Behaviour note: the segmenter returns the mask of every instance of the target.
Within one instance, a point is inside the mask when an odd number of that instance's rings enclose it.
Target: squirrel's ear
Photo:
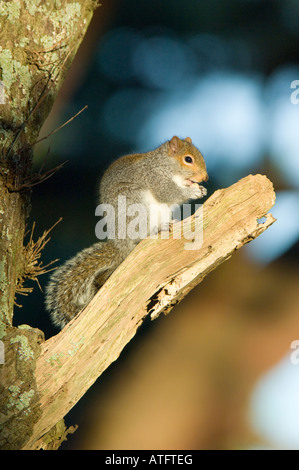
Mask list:
[[[192,143],[192,139],[190,137],[186,137],[185,140],[187,142]]]
[[[173,136],[169,143],[170,147],[171,153],[175,153],[180,149],[182,144],[180,139],[176,136]]]

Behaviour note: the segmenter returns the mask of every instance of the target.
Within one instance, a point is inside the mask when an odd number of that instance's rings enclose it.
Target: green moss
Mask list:
[[[40,38],[40,42],[43,47],[45,50],[49,50],[49,49],[53,48],[53,47],[55,43],[55,38],[51,36],[47,35],[45,35]]]
[[[30,348],[28,340],[26,336],[22,335],[17,335],[16,337],[12,338],[11,337],[10,343],[12,344],[19,343],[19,351],[18,351],[20,359],[26,361],[29,359],[33,359],[34,355],[33,350]]]
[[[3,312],[0,312],[0,339],[4,338],[6,334],[6,326],[3,320],[4,320],[4,317]]]
[[[42,0],[25,0],[26,9],[30,15],[34,16],[36,12],[41,1]]]
[[[7,287],[7,283],[5,266],[5,262],[3,259],[0,263],[0,291],[1,289],[2,293],[5,292],[5,291]]]
[[[19,44],[21,48],[22,46],[22,48],[28,45],[29,41],[29,39],[30,38],[25,37],[21,38]]]
[[[47,359],[47,363],[50,363],[51,366],[58,366],[59,369],[62,365],[60,360],[66,355],[63,353],[53,353],[49,359]],[[78,342],[71,342],[73,348],[68,350],[67,353],[66,358],[74,356],[78,350],[80,346],[80,345],[84,344],[85,337],[84,339],[83,335]]]
[[[19,62],[15,60],[13,62],[13,68],[15,73],[14,78],[16,82],[20,83],[21,87],[22,93],[24,97],[19,100],[18,101],[18,106],[25,107],[28,102],[29,98],[29,92],[31,88],[32,84],[32,80],[29,67],[28,65],[23,65]]]
[[[19,402],[16,406],[16,407],[18,410],[22,410],[24,408],[28,408],[31,400],[35,393],[33,389],[31,389],[27,392],[23,392],[19,397]]]
[[[16,24],[18,20],[19,20],[21,7],[20,2],[8,1],[10,2],[1,2],[0,7],[0,16],[8,17],[6,19],[12,23],[12,24]]]
[[[11,391],[12,397],[13,397],[17,396],[20,392],[20,387],[15,385],[11,385],[9,388],[10,393]]]
[[[62,353],[54,353],[48,360],[47,358],[47,362],[50,363],[51,366],[54,366],[57,365],[59,369],[62,365],[60,359],[65,355]]]
[[[61,6],[59,2],[56,1],[56,6],[57,10],[53,10],[49,17],[48,6],[46,5],[41,5],[37,10],[43,15],[47,14],[50,22],[52,23],[54,33],[52,38],[49,34],[47,39],[50,43],[50,39],[52,40],[52,44],[57,43],[62,40],[67,40],[65,38],[73,35],[74,28],[78,28],[78,20],[81,16],[81,4],[77,2],[69,3]]]
[[[68,352],[68,356],[73,356],[78,350],[80,345],[84,344],[85,337],[84,339],[83,335],[80,340],[77,342],[70,341],[72,342],[70,343],[74,346],[73,349],[69,349]]]
[[[6,89],[7,95],[11,97],[11,104],[14,109],[19,109],[25,107],[28,101],[28,95],[30,91],[32,84],[32,80],[29,65],[23,65],[18,61],[12,58],[12,52],[8,49],[2,49],[0,45],[0,61],[1,77]],[[12,92],[12,86],[16,83],[19,89],[20,87],[24,97],[20,98],[18,94],[14,95]]]
[[[1,75],[2,81],[8,91],[10,89],[10,85],[13,81],[13,73],[12,58],[12,54],[10,50],[8,49],[3,49],[0,45],[0,61]]]
[[[21,411],[29,407],[30,402],[35,393],[33,389],[28,390],[30,391],[25,391],[22,393],[20,393],[20,388],[19,386],[11,385],[9,388],[11,395],[8,401],[7,406],[8,409],[14,407],[19,411]]]
[[[7,304],[6,300],[7,286],[7,282],[5,266],[5,262],[3,259],[0,263],[0,339],[4,338],[6,333],[6,325],[5,318],[6,320],[5,308]]]
[[[81,4],[77,2],[73,2],[75,3],[70,3],[66,4],[65,11],[65,15],[64,19],[65,25],[67,22],[74,21],[75,17],[80,17],[81,13]]]
[[[19,325],[18,328],[18,329],[25,330],[31,330],[32,328],[32,327],[26,324],[21,324],[23,325]]]

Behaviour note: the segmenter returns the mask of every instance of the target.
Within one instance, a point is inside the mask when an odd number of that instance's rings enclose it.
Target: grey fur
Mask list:
[[[200,174],[207,181],[207,174],[204,160],[201,154],[191,142],[189,138],[183,141],[175,137],[151,152],[135,155],[128,155],[120,158],[110,165],[104,174],[100,186],[100,202],[112,205],[115,209],[116,222],[118,217],[118,196],[126,195],[127,205],[139,203],[144,204],[149,212],[151,200],[169,207],[175,204],[180,205],[191,199],[201,198],[206,195],[206,189],[194,183],[187,186],[179,185],[180,181],[193,180],[197,182]],[[96,243],[80,252],[74,257],[55,270],[46,289],[46,308],[50,313],[53,323],[58,327],[62,328],[87,305],[100,287],[137,244],[141,239],[133,240],[126,238]],[[148,218],[147,234],[163,228],[163,223],[158,227],[150,227]],[[183,157],[191,155],[195,165],[185,164]],[[133,218],[127,216],[126,222],[127,226]],[[171,211],[166,216],[171,220]]]

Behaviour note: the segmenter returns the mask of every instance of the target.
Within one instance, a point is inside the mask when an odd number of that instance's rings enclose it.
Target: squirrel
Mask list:
[[[172,220],[173,205],[181,205],[189,200],[203,198],[207,193],[207,189],[197,183],[209,180],[204,159],[199,150],[193,145],[190,137],[181,139],[176,136],[154,150],[147,153],[126,155],[119,158],[112,163],[104,173],[99,186],[99,203],[104,204],[110,204],[115,211],[107,213],[107,227],[114,227],[107,231],[107,240],[98,242],[80,252],[54,271],[46,288],[45,304],[54,324],[58,327],[62,328],[86,306],[104,283],[140,241],[140,238],[128,237],[127,234],[114,238],[122,215],[118,209],[119,197],[125,195],[127,207],[131,204],[141,204],[147,209],[146,228],[146,236],[168,227]],[[154,226],[150,224],[150,213],[153,207],[159,212],[158,225]],[[125,228],[129,226],[132,216],[125,214]]]

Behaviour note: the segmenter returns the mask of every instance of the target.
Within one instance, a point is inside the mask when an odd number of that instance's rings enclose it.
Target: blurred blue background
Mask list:
[[[68,160],[64,168],[33,191],[31,222],[37,220],[36,236],[62,216],[63,220],[54,230],[51,241],[44,251],[44,264],[57,257],[62,262],[80,250],[96,241],[94,233],[97,186],[102,173],[110,162],[120,155],[151,150],[173,136],[190,137],[205,157],[210,178],[208,186],[209,195],[216,189],[228,186],[250,173],[265,173],[273,182],[278,199],[272,212],[278,221],[258,239],[244,248],[224,267],[192,292],[173,315],[146,327],[123,354],[118,364],[109,369],[68,417],[70,424],[80,421],[81,427],[64,447],[71,448],[170,448],[299,448],[299,367],[289,362],[290,343],[299,337],[298,259],[299,243],[299,96],[295,80],[299,80],[299,2],[295,0],[210,0],[169,0],[148,2],[105,0],[97,11],[57,101],[41,133],[41,137],[67,120],[87,104],[89,108],[55,135],[37,146],[35,154],[36,169],[45,163],[47,169]],[[182,379],[193,390],[191,411],[182,403],[171,408],[160,440],[153,441],[146,435],[143,442],[140,436],[145,428],[157,430],[147,414],[138,426],[131,411],[129,431],[126,415],[119,423],[112,412],[106,416],[103,409],[115,409],[111,390],[132,387],[130,376],[140,377],[147,357],[144,344],[172,344],[180,335],[181,322],[179,309],[188,311],[190,331],[186,329],[185,366],[191,362],[187,351],[195,321],[200,331],[210,332],[211,343],[223,320],[225,327],[219,340],[221,345],[233,336],[235,348],[229,351],[221,373],[224,391],[216,395],[209,375],[202,375],[208,363],[217,376],[217,357],[200,362],[212,354],[208,343],[203,353],[197,337],[192,339],[200,361],[194,361],[189,376]],[[24,307],[16,312],[16,323],[28,323],[43,329],[48,337],[56,333],[43,309],[43,294],[36,289],[33,295],[20,300]],[[236,381],[241,384],[237,398],[243,397],[237,411],[226,395]],[[202,398],[194,380],[194,374],[209,384]],[[207,328],[200,305],[206,305],[208,318],[219,319]],[[99,422],[92,420],[98,395],[104,404],[99,410]],[[201,399],[206,406],[209,399],[212,412],[204,420]],[[165,402],[156,408],[156,427]],[[135,355],[145,353],[140,365],[134,365]],[[239,370],[250,367],[250,382]],[[92,421],[93,440],[84,434]],[[192,437],[182,431],[184,419],[188,429],[192,429]],[[179,431],[175,435],[171,421],[174,416]],[[47,281],[46,275],[40,282],[44,288]],[[256,353],[246,356],[246,348]],[[128,389],[128,397],[137,391]],[[236,355],[241,362],[236,369]],[[219,356],[224,353],[219,345]],[[121,402],[119,394],[114,400]]]

